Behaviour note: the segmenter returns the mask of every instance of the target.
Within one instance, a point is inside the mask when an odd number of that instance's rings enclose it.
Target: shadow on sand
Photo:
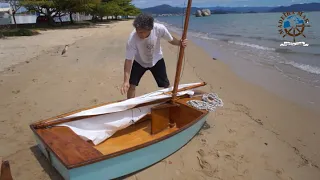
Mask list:
[[[60,175],[56,169],[50,165],[47,159],[41,152],[39,148],[35,145],[36,146],[32,146],[30,149],[36,158],[37,160],[40,164],[45,172],[49,176],[51,180],[64,180],[62,176],[60,176]]]
[[[45,157],[37,146],[37,145],[30,147],[31,152],[33,153],[37,160],[38,161],[45,172],[49,177],[52,180],[64,180],[63,178],[55,168],[51,166],[49,162],[46,157]],[[123,180],[130,177],[144,170],[145,169],[138,171],[115,179],[113,180]]]
[[[84,21],[76,22],[72,24],[70,22],[58,23],[54,24],[56,25],[49,25],[46,23],[38,24],[34,23],[30,24],[19,24],[18,23],[17,28],[20,29],[41,30],[48,30],[67,29],[71,29],[90,28],[94,28],[99,26],[112,24],[118,22],[125,21],[129,21],[132,19],[120,19],[118,20],[107,20],[94,22],[90,20]],[[15,29],[15,25],[13,24],[9,24],[11,25],[0,25],[0,30],[6,30]]]

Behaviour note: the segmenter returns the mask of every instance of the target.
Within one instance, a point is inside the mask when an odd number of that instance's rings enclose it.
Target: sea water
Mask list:
[[[287,36],[284,38],[280,35],[278,26],[282,13],[259,13],[237,14],[216,14],[206,17],[199,17],[191,16],[189,22],[188,38],[204,48],[214,58],[225,61],[235,67],[235,71],[240,71],[252,72],[245,75],[251,82],[255,81],[268,88],[274,90],[278,88],[279,92],[285,95],[293,91],[291,98],[309,93],[309,95],[305,102],[320,107],[320,22],[318,19],[320,12],[305,12],[306,18],[308,18],[310,27],[306,27],[303,33],[305,37],[301,35],[295,38],[296,42],[304,42],[310,46],[279,46],[287,41],[293,41],[293,37]],[[156,20],[165,24],[171,30],[181,35],[183,25],[184,17],[180,16],[171,16],[169,17],[156,17]],[[289,79],[287,86],[283,85],[284,82],[279,80],[284,78]],[[272,72],[278,73],[261,74],[267,68]],[[243,61],[245,65],[240,65],[239,61]],[[274,78],[271,83],[270,79]],[[295,93],[293,89],[296,89]]]

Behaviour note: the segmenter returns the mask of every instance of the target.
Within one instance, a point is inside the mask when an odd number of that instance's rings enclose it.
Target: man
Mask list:
[[[187,40],[182,41],[172,36],[164,25],[159,23],[154,23],[154,20],[152,16],[147,14],[139,14],[135,19],[133,25],[135,29],[132,32],[129,37],[126,47],[126,58],[124,68],[124,81],[121,89],[121,93],[123,94],[127,93],[127,98],[129,99],[135,97],[135,90],[139,83],[142,77],[147,70],[151,71],[157,83],[158,87],[163,88],[168,88],[170,85],[167,75],[165,63],[163,58],[163,54],[162,49],[160,45],[160,39],[163,38],[173,45],[186,47],[187,43]]]

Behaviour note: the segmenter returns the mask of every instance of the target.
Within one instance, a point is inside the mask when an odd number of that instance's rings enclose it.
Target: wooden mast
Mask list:
[[[175,102],[177,99],[177,93],[178,87],[180,80],[181,70],[184,53],[184,49],[186,49],[182,46],[180,46],[179,58],[178,59],[176,71],[174,86],[173,91],[172,97],[172,101]],[[187,11],[186,11],[184,27],[183,34],[181,39],[184,40],[186,39],[187,31],[189,23],[189,20],[191,8],[192,0],[188,0]]]

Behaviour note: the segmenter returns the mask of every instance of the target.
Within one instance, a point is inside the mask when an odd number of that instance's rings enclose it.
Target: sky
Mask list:
[[[195,7],[213,7],[218,6],[235,7],[239,7],[254,6],[252,7],[261,6],[277,6],[281,5],[284,6],[288,6],[293,4],[306,3],[316,2],[320,3],[320,0],[192,0],[192,6]],[[142,8],[151,7],[163,4],[167,4],[172,6],[185,7],[187,3],[187,0],[132,0],[133,4],[137,6],[138,8]]]

